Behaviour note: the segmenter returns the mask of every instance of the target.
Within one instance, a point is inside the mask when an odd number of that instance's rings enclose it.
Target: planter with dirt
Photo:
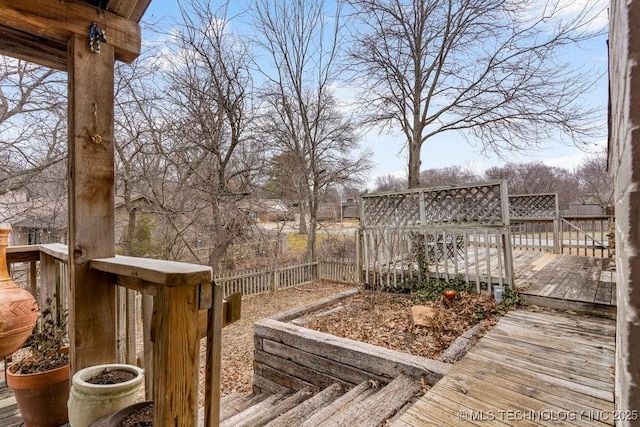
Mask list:
[[[73,376],[71,390],[68,404],[69,410],[69,422],[72,427],[85,427],[104,416],[110,414],[135,403],[138,393],[144,378],[144,371],[136,366],[124,364],[107,364],[93,366],[82,369]]]

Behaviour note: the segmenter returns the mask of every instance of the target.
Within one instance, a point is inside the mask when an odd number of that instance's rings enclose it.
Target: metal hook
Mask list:
[[[100,53],[101,49],[100,42],[106,42],[106,34],[105,30],[101,30],[95,22],[93,22],[90,27],[89,32],[89,47],[92,53]]]

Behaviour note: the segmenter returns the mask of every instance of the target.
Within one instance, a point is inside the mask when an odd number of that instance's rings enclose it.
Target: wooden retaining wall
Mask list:
[[[370,380],[385,384],[401,374],[424,378],[428,384],[433,385],[449,371],[452,365],[438,361],[415,356],[297,326],[287,322],[319,309],[351,295],[357,291],[346,291],[306,308],[282,313],[274,317],[259,321],[254,324],[254,392],[259,394],[263,391],[278,392],[285,390],[299,390],[310,385],[323,388],[337,382],[349,387]]]

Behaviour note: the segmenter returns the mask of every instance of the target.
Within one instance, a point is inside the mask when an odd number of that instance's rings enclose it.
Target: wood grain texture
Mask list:
[[[70,282],[69,309],[69,334],[72,373],[91,365],[116,362],[115,286],[111,275],[90,269],[89,260],[93,258],[112,257],[115,251],[114,230],[114,147],[114,51],[112,45],[104,45],[101,55],[90,53],[85,37],[73,34],[69,41],[69,205],[69,260]],[[0,5],[0,10],[8,3],[17,3],[3,1]],[[60,2],[45,2],[52,5]]]
[[[391,425],[398,427],[435,425],[454,426],[463,424],[507,426],[536,426],[555,425],[596,426],[613,425],[614,398],[612,369],[615,356],[615,322],[611,320],[559,313],[540,313],[525,311],[515,311],[509,313],[441,380]],[[590,414],[599,413],[608,415],[606,419],[594,419]],[[461,418],[460,414],[477,417],[473,420]],[[565,418],[573,413],[574,418]]]
[[[137,278],[149,282],[170,287],[181,286],[191,286],[211,282],[212,278],[212,271],[211,267],[180,262],[124,256],[109,257],[111,258],[91,259],[91,268],[121,276]]]
[[[161,285],[154,300],[156,320],[153,366],[154,423],[163,426],[190,427],[196,425],[197,417],[197,403],[198,399],[197,386],[199,359],[199,341],[197,333],[198,299],[198,286],[165,287]]]
[[[69,257],[68,258],[69,253],[68,246],[63,244],[57,243],[50,244],[44,244],[39,246],[39,250],[44,253],[49,255],[63,262],[67,262]]]
[[[222,338],[223,318],[223,288],[217,285],[213,285],[213,303],[211,308],[207,312],[207,335],[205,385],[205,414],[204,423],[205,427],[218,427],[220,418],[220,409],[221,363]]]
[[[254,324],[254,334],[262,340],[263,347],[265,339],[287,345],[291,347],[341,364],[359,369],[380,377],[394,378],[401,374],[411,375],[417,377],[424,377],[427,383],[434,384],[451,369],[451,365],[437,361],[423,358],[348,339],[342,338],[270,319],[264,319]]]
[[[108,44],[113,47],[116,59],[129,63],[139,56],[141,47],[141,31],[138,23],[121,17],[116,14],[104,11],[98,13],[97,9],[81,2],[38,0],[21,1],[7,0],[0,0],[0,21],[5,37],[0,39],[0,49],[11,56],[22,57],[29,56],[39,64],[38,58],[42,57],[44,65],[56,65],[55,68],[70,70],[66,58],[66,43],[73,34],[82,37],[84,43],[88,45],[89,26],[96,21],[106,32]],[[41,53],[36,52],[39,46]]]
[[[30,245],[24,245],[22,246],[11,246],[7,247],[6,252],[6,258],[8,264],[19,262],[23,262],[38,261],[40,258],[40,251],[38,246]]]

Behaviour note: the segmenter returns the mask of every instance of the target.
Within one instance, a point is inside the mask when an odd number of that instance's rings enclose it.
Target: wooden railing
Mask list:
[[[512,220],[510,228],[513,249],[519,249],[533,251],[540,251],[598,257],[605,258],[609,256],[609,248],[608,233],[613,220],[612,216],[564,216],[556,220],[544,219],[520,219]]]
[[[560,252],[558,233],[558,221],[545,219],[518,219],[511,221],[510,232],[512,243],[512,248],[518,250],[536,251],[558,253]]]
[[[512,255],[506,228],[474,228],[469,227],[457,229],[450,228],[436,231],[427,230],[413,233],[399,233],[382,230],[370,230],[363,234],[364,246],[377,249],[363,252],[362,260],[363,280],[368,287],[374,289],[409,289],[427,280],[463,280],[470,283],[475,282],[477,293],[489,293],[493,285],[513,286]]]
[[[609,241],[608,234],[613,221],[613,217],[607,216],[590,216],[570,217],[566,216],[562,218],[560,230],[560,240],[564,253],[592,256],[605,258],[609,256]]]
[[[207,336],[206,379],[204,418],[205,426],[217,426],[219,421],[221,328],[240,318],[240,295],[231,295],[227,301],[223,300],[222,287],[213,285],[210,267],[176,262],[118,256],[110,258],[90,260],[90,268],[113,275],[113,283],[125,290],[125,308],[117,311],[123,314],[124,320],[119,322],[119,331],[131,324],[135,325],[135,310],[131,307],[132,301],[135,307],[135,298],[126,298],[126,292],[140,292],[149,303],[143,317],[143,328],[145,332],[144,359],[147,397],[154,400],[154,425],[174,425],[174,421],[178,420],[179,425],[198,425],[198,383],[200,351],[200,338]],[[7,260],[17,273],[20,263],[28,263],[27,285],[36,296],[39,304],[53,296],[58,308],[66,308],[68,289],[66,266],[68,261],[67,246],[55,244],[51,245],[11,247],[7,249]],[[136,346],[135,340],[128,340],[126,354],[132,354],[131,345]],[[128,318],[132,311],[134,319]]]

